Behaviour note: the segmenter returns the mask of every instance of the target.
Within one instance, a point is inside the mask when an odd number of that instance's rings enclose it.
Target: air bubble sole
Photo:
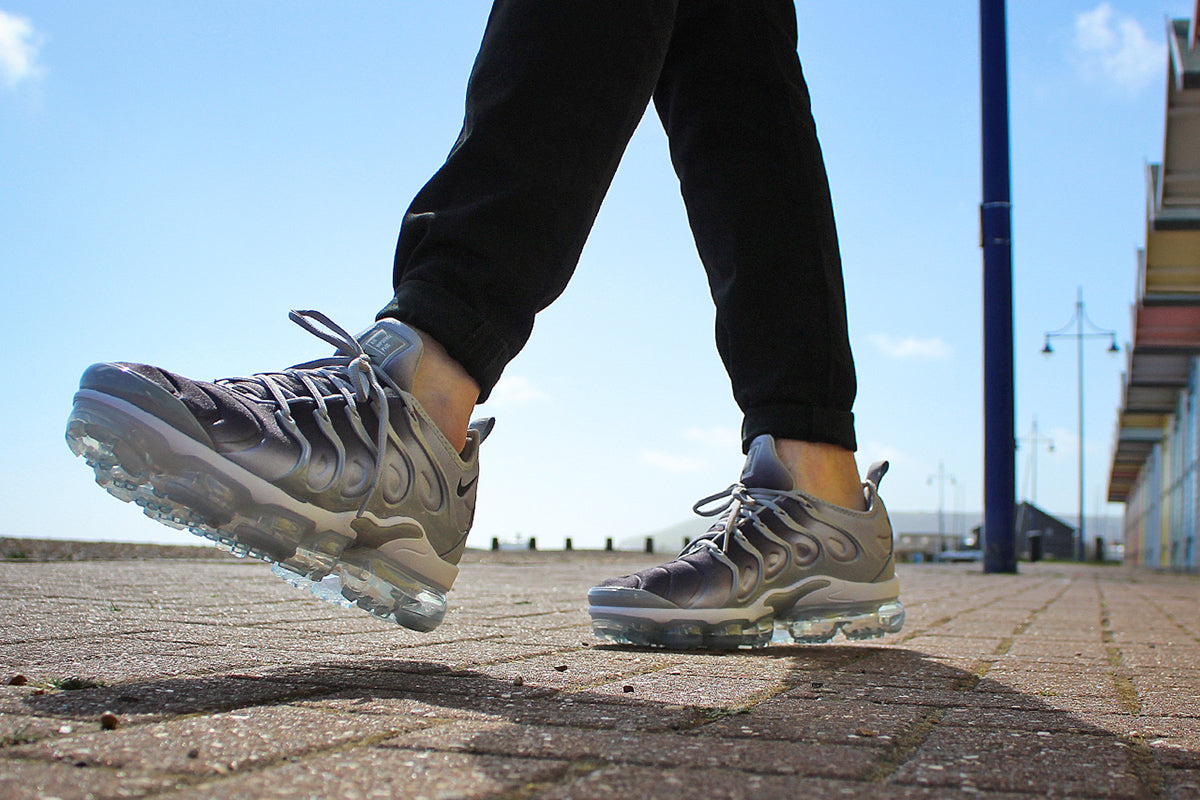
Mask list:
[[[241,469],[222,470],[209,463],[217,454],[204,458],[180,451],[204,447],[120,399],[91,396],[99,393],[79,392],[68,420],[66,432],[67,445],[94,470],[96,482],[118,499],[138,505],[148,517],[177,530],[183,530],[206,539],[234,556],[254,558],[269,563],[276,576],[324,600],[346,608],[359,608],[385,620],[419,631],[432,631],[442,620],[446,610],[445,594],[371,548],[355,547],[353,537],[317,524],[296,509],[261,500],[259,496],[280,490],[247,472],[248,477],[263,484],[257,490],[232,475]],[[183,438],[190,446],[172,448],[170,439]]]
[[[770,614],[757,620],[728,620],[711,624],[695,620],[676,620],[660,622],[594,607],[590,609],[594,635],[609,642],[642,647],[660,647],[668,649],[704,649],[721,650],[764,647],[787,637],[799,644],[819,644],[831,642],[840,633],[850,641],[877,638],[901,631],[905,617],[903,606],[897,599],[881,603],[872,603],[846,608],[796,608],[779,617]]]

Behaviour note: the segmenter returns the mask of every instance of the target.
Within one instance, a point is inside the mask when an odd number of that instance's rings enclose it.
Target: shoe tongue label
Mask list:
[[[422,353],[421,343],[416,333],[399,322],[385,319],[377,322],[375,326],[357,338],[365,353],[401,387],[406,390],[410,389],[415,372]]]
[[[377,359],[382,362],[410,347],[411,343],[389,331],[382,328],[376,328],[363,337],[360,344],[372,359]]]

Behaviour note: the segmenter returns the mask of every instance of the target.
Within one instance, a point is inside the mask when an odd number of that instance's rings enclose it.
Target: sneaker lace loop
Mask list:
[[[740,587],[740,570],[728,555],[731,546],[734,542],[757,562],[754,586],[736,589],[738,595],[748,595],[757,591],[764,578],[764,563],[762,553],[749,540],[740,529],[747,522],[774,540],[779,541],[759,520],[759,514],[767,508],[779,510],[772,495],[783,494],[775,490],[763,489],[751,490],[741,483],[731,485],[724,490],[699,500],[692,508],[695,513],[704,517],[721,517],[709,532],[691,542],[681,555],[707,549],[733,572],[736,587]],[[717,501],[724,501],[713,507]]]
[[[297,365],[278,373],[262,373],[243,378],[221,379],[220,383],[236,388],[239,384],[252,383],[265,388],[276,405],[274,415],[280,427],[299,443],[302,452],[290,474],[305,470],[311,459],[313,448],[291,414],[291,402],[301,398],[313,400],[316,405],[313,414],[318,429],[334,448],[336,459],[334,470],[325,487],[310,487],[317,492],[326,490],[338,481],[346,465],[346,447],[332,424],[322,383],[346,399],[346,413],[352,429],[374,456],[369,486],[357,511],[357,516],[363,516],[381,481],[383,461],[389,439],[398,441],[399,437],[391,425],[387,392],[388,388],[402,396],[407,395],[369,356],[355,337],[321,313],[313,310],[292,311],[288,314],[292,321],[336,348],[336,356]],[[367,404],[373,409],[377,422],[373,435],[367,430],[357,408]],[[292,379],[292,388],[280,383],[283,378]],[[295,392],[294,386],[303,386],[304,394]]]

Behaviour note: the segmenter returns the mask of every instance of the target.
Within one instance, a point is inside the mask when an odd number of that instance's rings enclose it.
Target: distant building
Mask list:
[[[1148,165],[1146,242],[1138,257],[1137,294],[1133,309],[1134,333],[1127,355],[1107,499],[1125,504],[1123,531],[1125,561],[1131,564],[1196,571],[1200,566],[1197,538],[1197,512],[1200,507],[1200,164],[1200,49],[1197,45],[1200,10],[1199,1],[1191,20],[1169,20],[1165,141],[1162,163]]]
[[[1035,549],[1034,540],[1040,543],[1040,557],[1068,560],[1075,558],[1075,542],[1076,528],[1049,514],[1027,502],[1023,502],[1018,506],[1016,515],[1017,545],[1019,558],[1030,559]]]
[[[902,561],[932,561],[941,554],[974,546],[970,534],[971,527],[978,524],[980,517],[978,513],[951,513],[891,511],[889,515],[894,534],[896,557]]]
[[[961,546],[961,537],[949,534],[933,532],[913,532],[897,532],[895,536],[895,557],[902,561],[934,561],[940,554],[950,551],[957,551]]]

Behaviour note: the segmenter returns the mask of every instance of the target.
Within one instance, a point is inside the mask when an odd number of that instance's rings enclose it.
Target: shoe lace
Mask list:
[[[355,337],[320,312],[312,310],[289,311],[289,318],[307,331],[334,346],[338,352],[335,356],[298,364],[278,372],[254,374],[250,376],[220,379],[216,383],[243,393],[254,394],[253,387],[263,387],[276,405],[274,416],[277,422],[301,447],[300,457],[288,475],[307,469],[313,450],[311,443],[301,430],[291,412],[291,403],[299,399],[315,400],[313,415],[319,431],[332,444],[336,455],[335,469],[325,486],[311,488],[317,492],[325,491],[336,483],[343,473],[346,462],[346,447],[333,425],[326,396],[329,389],[345,400],[344,409],[352,429],[374,458],[369,485],[355,516],[363,516],[381,481],[383,461],[389,439],[399,444],[399,438],[391,423],[388,402],[388,389],[406,400],[405,407],[413,416],[411,395],[402,389],[372,360]],[[358,409],[359,405],[372,407],[377,421],[373,436],[368,432]],[[425,444],[418,425],[413,424],[414,433]]]
[[[748,527],[753,528],[761,537],[774,543],[790,553],[791,547],[767,526],[761,517],[764,512],[771,511],[774,517],[790,529],[799,532],[803,528],[778,503],[785,496],[807,507],[811,506],[802,496],[781,490],[761,488],[749,488],[739,482],[721,490],[694,503],[693,512],[703,517],[720,517],[710,530],[688,544],[678,557],[706,550],[733,572],[735,588],[739,585],[740,570],[728,554],[734,542],[753,558],[757,565],[754,585],[740,594],[746,596],[756,592],[765,578],[764,559],[762,553],[743,532]]]

